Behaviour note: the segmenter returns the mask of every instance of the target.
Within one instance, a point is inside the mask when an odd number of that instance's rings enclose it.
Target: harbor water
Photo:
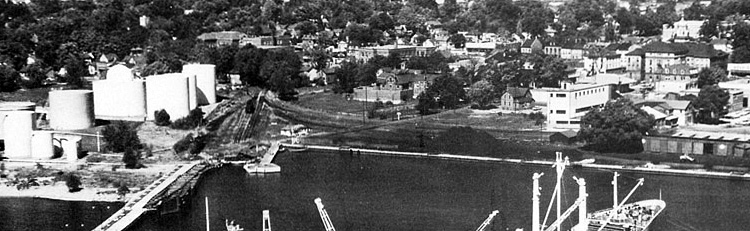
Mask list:
[[[32,198],[0,198],[0,230],[9,231],[87,231],[92,229],[105,220],[123,206],[123,203],[101,202],[74,202]]]
[[[541,182],[542,192],[542,221],[554,188],[555,174],[552,167],[428,159],[405,158],[307,151],[298,153],[280,153],[274,161],[282,167],[282,173],[269,175],[249,175],[240,167],[224,167],[206,174],[199,185],[190,210],[186,214],[163,216],[153,213],[144,217],[130,229],[135,231],[154,230],[205,230],[205,216],[204,197],[208,197],[211,230],[224,230],[225,219],[233,220],[247,230],[261,230],[262,210],[270,210],[272,230],[324,230],[313,199],[321,197],[335,227],[340,230],[475,230],[493,209],[500,211],[489,230],[530,230],[531,202],[531,177],[534,172],[544,172]],[[655,221],[651,230],[741,230],[750,226],[750,210],[746,207],[750,201],[750,182],[685,177],[622,173],[619,179],[619,198],[624,198],[640,177],[645,179],[645,184],[634,193],[629,201],[661,198],[667,202],[667,208]],[[579,192],[573,176],[586,178],[589,196],[588,205],[589,212],[612,207],[612,172],[599,170],[568,168],[564,177],[563,198],[563,210],[573,203]],[[562,224],[567,227],[576,224],[577,215]],[[546,224],[554,222],[555,210],[554,205]]]

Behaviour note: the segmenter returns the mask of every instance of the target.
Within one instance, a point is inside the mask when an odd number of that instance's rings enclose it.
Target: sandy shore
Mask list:
[[[18,190],[14,187],[9,187],[4,184],[0,185],[0,197],[21,197],[42,198],[58,200],[73,201],[89,201],[112,202],[121,202],[119,195],[114,193],[108,194],[96,194],[100,191],[113,191],[117,189],[113,188],[85,188],[78,192],[70,193],[64,182],[60,182],[56,185],[52,186],[46,186],[32,187],[28,189]]]

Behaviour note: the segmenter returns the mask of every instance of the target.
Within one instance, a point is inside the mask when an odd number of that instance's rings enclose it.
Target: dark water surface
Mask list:
[[[0,230],[5,231],[44,231],[48,230],[75,231],[91,230],[110,216],[123,206],[123,203],[87,202],[70,202],[44,199],[26,198],[0,198]]]
[[[207,173],[199,185],[197,196],[192,202],[192,209],[185,214],[161,217],[157,214],[149,214],[130,230],[205,230],[204,197],[209,197],[211,230],[224,230],[224,219],[234,220],[247,230],[261,230],[262,210],[270,210],[272,230],[324,230],[313,199],[317,197],[321,198],[337,230],[475,230],[492,210],[501,210],[488,230],[502,230],[520,228],[530,231],[531,203],[531,177],[534,172],[544,172],[542,179],[542,216],[544,216],[554,187],[555,175],[553,168],[504,164],[372,156],[351,156],[334,153],[306,152],[304,153],[280,153],[274,161],[282,167],[282,174],[262,176],[249,175],[240,167],[226,167]],[[634,193],[630,201],[659,198],[660,194],[668,206],[652,226],[652,230],[747,230],[750,225],[750,182],[626,173],[621,173],[619,192],[621,200],[636,183],[637,178],[645,178],[645,184]],[[578,194],[578,188],[572,177],[576,176],[585,178],[589,187],[589,212],[612,206],[611,172],[596,170],[568,169],[564,178],[563,211],[575,200]],[[67,211],[79,211],[66,206],[58,215],[63,220],[77,219]],[[569,226],[577,222],[576,211],[565,225]],[[10,219],[34,219],[18,215]],[[553,209],[547,224],[552,222],[555,213]],[[0,215],[0,219],[7,220],[8,215]]]

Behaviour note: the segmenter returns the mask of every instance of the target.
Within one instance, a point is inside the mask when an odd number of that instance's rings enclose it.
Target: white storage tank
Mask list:
[[[166,110],[172,120],[175,120],[187,116],[190,110],[189,89],[189,80],[185,75],[177,73],[178,74],[169,74],[150,76],[146,78],[147,117],[150,121],[154,119],[154,112],[162,109]]]
[[[106,74],[106,78],[107,80],[116,81],[131,81],[134,79],[134,75],[131,69],[121,64],[118,64],[108,69]]]
[[[53,131],[38,130],[32,132],[31,143],[32,147],[31,151],[31,155],[32,159],[51,159],[54,154],[54,147],[52,136],[53,138]]]
[[[94,105],[93,92],[90,90],[57,90],[49,92],[49,109],[48,113],[51,128],[57,130],[73,130],[86,129],[94,126],[95,119],[94,116]]]
[[[182,72],[191,75],[195,75],[197,83],[196,84],[198,91],[197,95],[198,97],[198,105],[204,105],[216,103],[216,76],[215,65],[211,64],[188,64],[183,66]]]
[[[36,107],[36,104],[32,102],[22,102],[19,101],[15,102],[0,102],[0,139],[4,138],[3,126],[3,122],[5,118],[5,112],[12,111],[35,111]]]
[[[3,129],[6,136],[4,140],[5,148],[5,152],[4,156],[10,158],[31,158],[31,142],[32,132],[34,129],[34,111],[9,111],[9,112],[5,112],[3,124]]]
[[[119,120],[130,120],[143,121],[146,117],[146,89],[144,80],[120,81],[101,80],[92,82],[93,87],[94,107],[94,111],[97,118],[110,120],[114,119]]]

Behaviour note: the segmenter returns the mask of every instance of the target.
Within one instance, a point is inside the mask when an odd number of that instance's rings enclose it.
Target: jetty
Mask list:
[[[259,163],[249,163],[249,162],[244,165],[244,169],[249,173],[277,173],[281,171],[281,167],[275,164],[271,163],[279,151],[281,146],[281,142],[274,142],[261,159]]]
[[[155,181],[144,190],[137,193],[129,199],[123,207],[94,229],[94,231],[121,231],[126,229],[146,212],[157,210],[166,213],[179,211],[179,207],[183,203],[185,198],[190,195],[201,174],[208,170],[218,166],[214,164],[208,164],[200,162],[193,162],[188,164],[178,165],[170,172]]]

